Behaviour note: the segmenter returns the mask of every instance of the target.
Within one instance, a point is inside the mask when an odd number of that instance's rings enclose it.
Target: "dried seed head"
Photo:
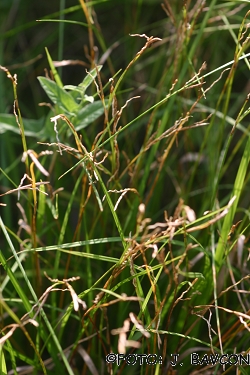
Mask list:
[[[138,212],[142,215],[144,215],[145,211],[145,204],[141,203],[138,208]]]

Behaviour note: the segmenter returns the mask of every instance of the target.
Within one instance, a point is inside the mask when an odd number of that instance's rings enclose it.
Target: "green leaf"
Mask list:
[[[101,101],[96,101],[95,103],[89,104],[84,107],[78,112],[77,117],[75,123],[75,130],[78,131],[86,127],[94,121],[103,114],[104,110],[103,105]]]
[[[3,375],[7,375],[7,369],[6,365],[5,358],[3,350],[3,345],[0,345],[0,362],[1,374]]]
[[[55,80],[58,86],[62,88],[63,86],[63,85],[55,67],[52,59],[47,48],[45,46],[45,49],[47,56],[48,61],[52,72]]]
[[[35,137],[38,138],[43,130],[44,120],[44,118],[40,118],[39,120],[29,119],[23,119],[25,134],[25,136]],[[20,131],[18,126],[14,115],[10,114],[0,114],[0,134],[2,134],[8,131],[15,133],[20,135]]]
[[[80,86],[83,90],[83,94],[85,92],[88,87],[92,84],[97,75],[97,69],[99,73],[102,68],[102,65],[99,65],[95,67],[97,68],[92,69],[86,76],[82,82],[82,83],[79,84],[79,88]]]
[[[69,90],[79,92],[81,94],[83,94],[83,89],[79,88],[79,86],[71,85],[66,85],[63,87],[65,90]]]
[[[183,276],[185,276],[187,278],[196,278],[205,280],[205,278],[203,274],[199,272],[184,272],[179,269],[178,272],[180,274]]]
[[[37,219],[37,228],[40,233],[44,224],[45,212],[45,206],[46,200],[45,189],[45,185],[40,185],[39,188],[39,198],[38,202]]]
[[[97,70],[100,71],[102,67],[102,65],[98,65],[97,67],[93,69],[89,72],[87,74],[83,81],[78,86],[70,85],[65,85],[63,89],[70,90],[80,93],[82,96],[84,95],[86,90],[94,81],[97,75]]]
[[[38,77],[38,79],[42,87],[48,96],[54,104],[59,106],[62,110],[67,112],[71,114],[75,112],[77,110],[78,106],[78,105],[74,100],[71,95],[62,88],[60,87],[53,81],[44,77]]]
[[[2,251],[0,251],[0,261],[2,266],[6,272],[14,288],[21,299],[24,306],[27,312],[28,312],[31,310],[31,306],[27,296],[26,294],[27,294],[20,285],[8,264],[4,256]],[[3,224],[1,220],[1,218],[0,217],[1,224]],[[14,317],[14,313],[13,316],[11,317]]]
[[[249,137],[244,150],[244,152],[240,162],[234,184],[233,193],[232,191],[231,197],[236,197],[229,211],[224,220],[219,240],[216,251],[215,258],[215,262],[217,271],[219,271],[221,268],[226,250],[227,241],[228,235],[233,224],[235,214],[238,207],[239,200],[244,187],[245,179],[249,167],[250,157],[250,139]]]

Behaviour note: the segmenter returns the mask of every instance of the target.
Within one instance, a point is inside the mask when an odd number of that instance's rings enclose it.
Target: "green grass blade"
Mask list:
[[[215,261],[217,272],[219,271],[222,265],[224,256],[227,254],[227,240],[231,227],[232,227],[235,214],[238,207],[239,200],[241,195],[245,180],[245,178],[249,164],[250,158],[250,136],[248,138],[240,164],[238,170],[234,184],[234,185],[231,197],[236,196],[236,198],[228,214],[225,218],[223,224],[218,245],[217,245],[215,257]]]
[[[53,63],[53,61],[51,57],[47,48],[45,46],[45,52],[46,50],[47,57],[49,64],[50,68],[52,72],[56,83],[59,88],[63,88],[63,84],[57,71]]]

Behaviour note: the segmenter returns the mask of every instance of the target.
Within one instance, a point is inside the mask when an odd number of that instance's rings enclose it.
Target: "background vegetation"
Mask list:
[[[0,245],[1,309],[0,366],[2,374],[194,374],[248,374],[250,341],[249,328],[249,176],[249,1],[209,1],[108,0],[84,1],[68,0],[37,2],[29,0],[2,0],[0,4],[0,172]],[[140,361],[139,355],[155,354]],[[109,353],[120,353],[120,363],[116,357]],[[242,354],[241,359],[231,354]],[[223,354],[225,361],[218,361]]]

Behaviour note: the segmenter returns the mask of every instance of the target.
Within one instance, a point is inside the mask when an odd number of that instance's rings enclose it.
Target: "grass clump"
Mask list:
[[[161,6],[150,1],[124,2],[104,1],[86,2],[82,0],[67,7],[62,0],[59,14],[49,6],[46,16],[39,14],[39,27],[44,33],[45,59],[37,60],[38,82],[33,81],[36,104],[40,102],[40,109],[27,105],[29,101],[18,87],[25,65],[20,61],[14,66],[7,61],[1,64],[1,81],[7,93],[0,115],[1,135],[1,232],[0,247],[1,277],[1,346],[0,365],[2,374],[95,374],[228,373],[236,368],[239,373],[246,374],[249,348],[248,257],[249,200],[247,193],[249,178],[249,86],[245,84],[249,68],[249,14],[245,1],[231,2],[211,1],[209,7],[202,1],[189,1],[183,6],[165,1]],[[1,45],[14,44],[12,37],[22,30],[34,28],[34,22],[21,25],[2,31]],[[72,37],[74,30],[85,30],[83,59],[73,57],[79,47]],[[110,9],[115,12],[110,23]],[[59,38],[54,30],[59,24]]]

